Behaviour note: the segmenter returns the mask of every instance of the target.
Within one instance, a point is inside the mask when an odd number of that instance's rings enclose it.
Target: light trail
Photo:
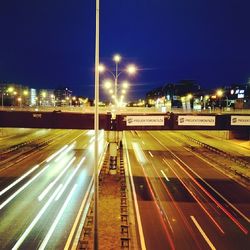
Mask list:
[[[126,153],[126,158],[124,158],[128,160],[128,167],[130,180],[132,188],[132,192],[134,199],[133,198],[134,202],[135,209],[138,228],[140,240],[140,245],[142,250],[146,250],[145,238],[144,237],[142,226],[141,218],[139,210],[138,202],[136,193],[135,188],[134,182],[132,177],[132,173],[130,161],[128,150],[127,141],[125,135],[124,137]]]
[[[63,151],[55,160],[55,162],[57,162],[62,159],[65,155],[66,154],[73,149],[74,146],[76,142],[75,142],[72,144]]]
[[[36,179],[51,165],[48,165],[45,167],[31,179],[20,188],[7,199],[0,205],[0,210],[5,206],[13,199],[21,192],[27,187]]]
[[[175,201],[172,195],[163,181],[160,176],[157,172],[156,169],[155,171],[161,182],[163,186],[163,187],[170,198],[176,210],[179,214],[181,218],[184,223],[184,224],[194,240],[197,245],[199,249],[201,249],[193,231],[188,222],[185,216]],[[164,162],[167,160],[163,159]],[[161,171],[164,173],[162,170]]]
[[[60,173],[53,182],[51,182],[39,196],[38,199],[40,201],[44,200],[43,199],[51,189],[58,181],[68,169],[69,169],[76,158],[77,157],[73,157],[65,168],[64,168],[62,172],[60,172]]]
[[[136,158],[139,163],[143,165],[147,163],[148,161],[148,160],[143,151],[138,143],[133,142],[132,145],[133,148],[135,153]]]
[[[176,176],[178,179],[190,194],[196,201],[202,209],[208,216],[214,224],[222,234],[226,234],[225,233],[218,223],[208,211],[199,200],[187,186],[179,176],[167,162],[166,163],[172,171]]]
[[[161,172],[165,179],[169,182],[170,181],[162,169]]]
[[[45,212],[49,206],[52,202],[55,196],[56,196],[60,189],[62,185],[59,185],[58,187],[47,202],[39,212],[37,215],[24,232],[13,247],[12,250],[16,250],[19,249],[19,248],[26,238],[36,224]]]
[[[171,249],[174,250],[175,248],[174,244],[173,239],[172,239],[168,229],[167,228],[166,223],[164,221],[163,216],[161,216],[161,214],[165,214],[164,215],[167,220],[169,226],[172,232],[173,232],[173,229],[171,225],[167,215],[166,215],[165,211],[160,208],[156,200],[156,198],[154,192],[152,188],[149,180],[145,172],[144,168],[142,168],[145,178],[146,181],[150,192],[157,209],[160,216],[159,216],[163,227],[165,231],[167,238],[169,242],[170,246]]]
[[[249,223],[250,223],[250,219],[246,216],[238,209],[229,201],[215,189],[207,182],[203,179],[202,179],[200,175],[199,175],[195,172],[187,165],[174,153],[167,147],[160,142],[156,137],[152,135],[156,140],[168,150],[169,150],[172,155],[173,155],[183,163],[191,172],[199,178],[212,190],[222,199],[233,209],[239,214]],[[224,172],[223,172],[218,168],[210,162],[208,161],[191,150],[185,147],[184,147],[185,149],[193,154],[200,159],[208,164],[222,173],[225,174]],[[170,140],[180,145],[177,141],[173,140],[170,136],[169,138]],[[230,176],[229,178],[231,178]]]
[[[35,166],[19,178],[11,184],[2,190],[0,192],[0,196],[2,195],[17,184],[22,180],[32,173],[33,172],[39,167],[39,164]]]
[[[86,157],[83,157],[81,161],[79,163],[76,168],[67,180],[63,187],[58,194],[55,199],[56,202],[61,196],[69,184],[72,179],[75,175],[81,166],[81,164],[85,161]]]
[[[153,159],[154,155],[150,152],[152,151],[148,151],[149,154]]]
[[[56,218],[53,223],[48,232],[39,248],[39,250],[41,250],[45,249],[45,248],[53,233],[64,212],[77,186],[77,184],[74,185],[74,186],[67,197]]]
[[[66,145],[59,150],[53,154],[49,157],[48,158],[46,161],[47,163],[51,161],[53,159],[64,150],[69,146],[67,145]]]
[[[242,225],[240,223],[230,212],[226,210],[226,208],[219,203],[198,181],[197,182],[193,176],[188,173],[175,159],[173,161],[187,174],[193,181],[208,197],[224,212],[239,228],[243,233],[247,235],[248,234],[248,230]]]
[[[212,243],[203,230],[197,221],[194,216],[190,216],[195,225],[205,240],[209,246],[212,250],[216,250],[216,249]]]
[[[174,160],[178,166],[179,165],[188,176],[198,185],[211,200],[213,200],[216,205],[232,220],[239,228],[243,233],[247,235],[248,234],[248,230],[242,225],[240,223],[236,218],[219,203],[212,195],[195,180],[175,159]],[[184,165],[194,174],[198,177],[203,181],[203,183],[207,184],[207,182],[191,169],[187,164],[183,161],[171,150],[166,146],[158,139],[153,135],[151,134],[154,139],[156,140],[165,148],[177,159]],[[218,193],[217,190],[216,193]],[[210,188],[210,185],[209,186]]]

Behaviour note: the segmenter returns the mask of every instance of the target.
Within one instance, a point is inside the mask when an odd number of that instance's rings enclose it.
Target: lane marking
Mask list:
[[[230,212],[225,209],[225,207],[220,204],[204,187],[198,183],[195,178],[193,178],[191,174],[190,174],[174,159],[172,160],[175,162],[180,166],[185,173],[193,179],[194,183],[196,183],[203,191],[211,200],[213,200],[216,205],[233,221],[239,228],[243,233],[247,235],[248,234],[248,230],[242,225],[241,224]],[[195,175],[201,180],[209,187],[210,187],[218,194],[218,192],[212,188],[204,179],[193,170],[171,150],[166,146],[158,139],[153,135],[151,133],[152,137],[153,137],[164,147],[177,159],[184,165]]]
[[[50,198],[47,202],[39,212],[37,215],[24,232],[13,247],[12,249],[15,250],[19,249],[19,248],[26,238],[36,224],[45,212],[53,200],[54,198],[57,194],[62,186],[63,185],[59,185],[58,187]]]
[[[86,157],[83,157],[79,164],[78,164],[76,168],[67,180],[63,187],[58,194],[55,199],[56,202],[61,196],[69,184],[72,179],[75,175],[76,173],[79,169],[82,163],[84,162],[85,158]]]
[[[197,221],[194,217],[195,216],[190,216],[193,222],[203,237],[208,244],[209,246],[212,250],[216,250],[216,249],[210,240],[201,227]]]
[[[77,186],[77,184],[75,184],[67,197],[56,218],[53,223],[43,241],[39,248],[39,250],[41,250],[45,249],[45,248],[53,233],[64,212],[74,192]]]
[[[47,194],[53,187],[63,175],[71,166],[74,161],[76,158],[77,157],[73,157],[68,164],[63,170],[56,178],[55,180],[51,182],[39,196],[38,199],[40,201],[44,200],[43,199]]]
[[[166,180],[169,182],[170,181],[162,169],[161,172]]]
[[[86,202],[89,195],[92,187],[93,185],[93,176],[92,178],[89,185],[84,197],[77,215],[72,228],[70,232],[69,236],[65,245],[64,250],[68,250],[70,247],[71,241],[72,243],[73,236],[74,236],[77,225],[78,225],[81,218],[81,216],[85,206],[86,206]]]
[[[241,224],[225,207],[217,201],[217,199],[212,195],[190,174],[183,168],[183,166],[174,159],[172,160],[187,174],[200,189],[216,204],[228,217],[230,219],[236,224],[243,233],[247,235],[248,234],[248,230],[242,225]],[[181,162],[186,166],[187,166],[182,160]],[[202,178],[199,179],[203,180]]]
[[[0,196],[2,195],[17,184],[26,177],[36,170],[39,166],[39,164],[35,166],[19,178],[11,184],[2,190],[0,192]]]
[[[150,152],[152,151],[148,151],[148,152],[153,159],[154,155]]]
[[[126,156],[128,160],[127,162],[128,164],[129,175],[132,188],[132,191],[134,199],[134,203],[137,220],[139,234],[140,238],[140,242],[141,248],[142,250],[146,250],[146,247],[145,240],[143,232],[141,219],[139,211],[139,209],[136,192],[135,193],[135,188],[132,176],[132,172],[131,167],[130,160],[128,152],[127,141],[125,136],[124,135],[125,148],[126,152]]]
[[[21,192],[27,187],[36,179],[51,165],[48,165],[45,167],[31,179],[20,188],[7,199],[0,205],[0,210],[5,206],[13,199]]]
[[[183,181],[173,169],[167,162],[165,162],[176,176],[178,179],[190,194],[196,201],[200,206],[202,209],[208,216],[215,225],[219,230],[220,232],[221,230],[221,233],[225,234],[225,233],[218,223],[217,222],[208,211],[203,205],[200,201],[195,195],[187,186]]]
[[[193,174],[194,174],[199,178],[211,189],[222,199],[232,208],[238,213],[249,223],[250,223],[250,219],[247,217],[237,208],[221,194],[208,183],[203,179],[195,172],[190,168],[187,166]],[[231,179],[233,179],[229,176],[228,176],[218,168],[208,161],[200,156],[196,153],[188,149],[185,149],[188,151],[195,155],[195,156],[199,158],[217,170]],[[166,148],[174,155],[176,155],[164,145],[162,145]],[[172,141],[178,144],[177,142],[170,138]],[[157,141],[161,143],[159,140]],[[179,159],[177,155],[176,157]],[[154,136],[153,137],[157,140]],[[234,178],[233,181],[235,181]],[[181,162],[181,159],[180,160]]]

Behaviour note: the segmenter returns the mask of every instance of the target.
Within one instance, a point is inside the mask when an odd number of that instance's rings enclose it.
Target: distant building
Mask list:
[[[72,99],[71,100],[72,95],[72,91],[65,87],[66,88],[58,88],[54,90],[55,102],[56,106],[60,106],[71,105]]]
[[[41,89],[38,91],[37,102],[38,100],[38,105],[41,106],[55,106],[55,100],[54,89]]]
[[[28,87],[20,84],[15,83],[5,82],[2,81],[0,84],[1,104],[3,106],[26,106],[30,105],[30,100],[29,96],[30,92]]]
[[[197,84],[196,81],[192,80],[182,80],[177,83],[169,83],[155,89],[147,93],[146,94],[146,106],[153,106],[158,105],[167,106],[171,108],[178,108],[183,107],[183,97],[187,97],[189,94],[193,97],[196,93],[200,92],[200,85]],[[189,104],[186,106],[190,106],[190,100],[191,100],[190,96],[188,98],[188,100]]]

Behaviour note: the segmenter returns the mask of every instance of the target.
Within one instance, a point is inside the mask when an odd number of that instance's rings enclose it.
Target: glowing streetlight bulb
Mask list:
[[[192,94],[188,94],[187,97],[189,100],[194,96]]]
[[[27,96],[29,92],[27,91],[29,90],[24,90],[23,93],[26,97]]]
[[[101,63],[98,67],[99,72],[101,72],[101,73],[105,71],[105,66],[102,64]]]
[[[108,80],[104,82],[104,86],[106,89],[110,89],[112,85],[111,81]]]
[[[111,88],[109,91],[110,94],[113,94],[114,92]]]
[[[115,54],[117,55],[114,55],[113,60],[117,63],[119,63],[121,60],[121,56],[119,54]]]
[[[122,91],[122,94],[125,94],[126,92],[126,90],[124,88]]]
[[[131,64],[127,66],[127,72],[130,74],[135,74],[137,70],[136,66],[132,64]]]
[[[222,97],[223,96],[223,92],[220,88],[219,90],[217,90],[216,94],[218,97]]]
[[[126,81],[124,81],[122,85],[124,89],[128,89],[129,85],[130,84]]]

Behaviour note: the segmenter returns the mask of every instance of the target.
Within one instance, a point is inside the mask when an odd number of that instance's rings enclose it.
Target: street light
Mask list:
[[[223,90],[219,89],[216,91],[216,96],[220,97],[219,98],[219,106],[221,109],[221,99],[223,95]]]
[[[114,79],[114,97],[116,108],[118,105],[118,100],[117,96],[118,88],[118,79],[121,74],[121,73],[125,72],[129,74],[129,75],[133,75],[136,73],[137,69],[135,65],[133,64],[128,65],[125,70],[119,70],[119,63],[120,63],[122,58],[119,54],[115,54],[113,57],[113,61],[115,62],[115,71],[113,72],[109,70],[107,70],[105,66],[102,64],[99,65],[98,69],[101,73],[105,71],[109,72],[113,77]],[[106,82],[105,80],[104,86],[106,89],[110,89],[112,84],[109,79]],[[127,89],[129,85],[128,84],[126,81],[123,85],[124,88]],[[112,90],[111,92],[110,90],[109,93],[113,94]]]

